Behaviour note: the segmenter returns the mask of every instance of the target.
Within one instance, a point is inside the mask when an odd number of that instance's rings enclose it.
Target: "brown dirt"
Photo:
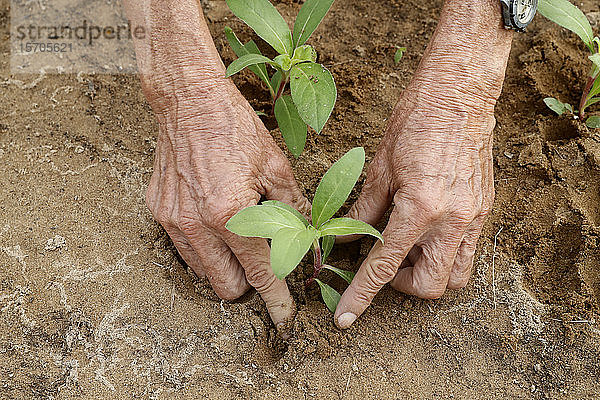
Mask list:
[[[151,219],[142,199],[150,175],[157,127],[135,76],[11,76],[9,70],[8,1],[0,0],[0,90],[0,324],[0,399],[231,398],[276,399],[378,399],[425,398],[597,399],[600,390],[600,133],[569,119],[554,117],[540,99],[550,95],[575,103],[586,71],[585,53],[577,38],[539,18],[527,34],[516,36],[504,92],[498,105],[495,150],[497,201],[481,241],[473,277],[466,290],[449,293],[440,301],[423,301],[384,289],[355,327],[345,333],[337,330],[314,289],[303,291],[300,271],[289,280],[299,307],[295,335],[287,344],[278,339],[257,294],[251,292],[235,303],[219,302],[205,282],[195,278],[180,264],[165,232]],[[307,151],[293,165],[306,194],[312,194],[323,171],[349,148],[359,145],[372,157],[398,93],[407,85],[435,25],[441,2],[339,0],[312,41],[335,76],[340,95],[333,117],[321,136],[310,135]],[[251,33],[225,11],[221,0],[204,1],[215,40],[227,64],[232,57],[221,30],[228,23],[246,40]],[[367,240],[335,250],[332,261],[343,268],[356,269],[372,243]],[[235,81],[257,109],[266,108],[266,97],[255,77],[241,75]],[[296,14],[300,4],[290,0],[277,4],[287,18]],[[399,67],[393,64],[394,45],[409,47]],[[583,10],[598,13],[597,1],[583,0]],[[341,289],[341,281],[326,277]]]

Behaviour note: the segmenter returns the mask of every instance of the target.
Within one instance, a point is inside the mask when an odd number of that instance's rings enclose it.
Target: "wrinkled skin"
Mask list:
[[[288,162],[248,103],[235,88],[231,87],[230,95],[222,97],[208,119],[205,114],[194,115],[193,108],[182,106],[172,114],[158,114],[160,130],[157,145],[154,171],[147,192],[147,204],[156,220],[165,228],[182,257],[197,275],[207,277],[218,296],[227,300],[237,299],[252,286],[261,294],[275,323],[284,323],[294,317],[294,305],[285,282],[277,279],[270,269],[268,244],[265,239],[242,238],[226,230],[225,224],[234,214],[246,207],[257,204],[261,197],[286,202],[306,212],[310,205],[299,191]]]
[[[512,35],[501,27],[498,0],[446,0],[438,26],[412,82],[403,93],[388,124],[386,134],[369,168],[364,189],[349,215],[375,225],[389,207],[394,206],[390,220],[384,232],[385,244],[376,244],[341,299],[335,314],[338,327],[348,328],[365,310],[382,287],[389,282],[398,291],[430,299],[438,298],[448,289],[463,288],[468,282],[478,238],[493,202],[492,132],[494,125],[494,107],[502,86]],[[273,321],[279,328],[294,317],[294,306],[285,282],[276,279],[269,267],[269,247],[265,240],[238,237],[225,229],[226,221],[241,209],[258,203],[261,196],[285,202],[306,213],[310,206],[298,189],[287,161],[247,102],[229,80],[224,79],[225,69],[215,48],[198,3],[191,0],[124,0],[134,24],[150,23],[148,41],[135,41],[144,92],[158,117],[160,127],[154,172],[147,193],[147,203],[157,221],[163,225],[183,258],[198,275],[205,275],[221,299],[235,299],[252,287],[256,288],[266,303]]]
[[[411,83],[403,93],[390,119],[385,136],[369,168],[365,185],[358,200],[350,212],[350,216],[375,225],[392,204],[394,208],[384,234],[385,244],[377,243],[361,266],[355,278],[343,295],[335,314],[336,324],[347,329],[367,307],[382,287],[388,283],[399,291],[427,299],[438,299],[449,289],[461,289],[468,283],[479,236],[493,203],[494,193],[492,152],[495,104],[500,94],[509,53],[512,34],[502,29],[496,1],[478,0],[460,2],[447,0],[438,27]],[[475,23],[458,17],[470,14]]]

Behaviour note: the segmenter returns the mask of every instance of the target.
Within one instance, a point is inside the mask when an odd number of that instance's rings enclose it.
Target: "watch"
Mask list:
[[[538,5],[538,0],[501,0],[504,23],[505,27],[520,32],[524,32],[526,27],[531,23],[536,14]]]

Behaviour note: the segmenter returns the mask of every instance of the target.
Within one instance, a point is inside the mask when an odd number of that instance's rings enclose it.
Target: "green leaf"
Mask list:
[[[248,54],[257,54],[261,55],[260,51],[256,45],[253,41],[248,42],[245,46],[239,40],[231,28],[225,26],[225,35],[232,49],[239,58]],[[249,66],[248,68],[254,73],[262,80],[266,83],[267,87],[271,90],[273,90],[271,86],[266,67],[265,63]]]
[[[600,94],[600,75],[595,81],[591,90],[590,89],[590,93],[588,95],[590,98]]]
[[[314,241],[318,235],[315,229],[309,226],[301,229],[287,228],[281,229],[274,237],[271,243],[271,253],[270,257],[272,270],[277,278],[282,280],[296,268],[309,250]]]
[[[312,206],[312,221],[314,226],[318,228],[333,216],[345,202],[359,178],[364,166],[365,158],[365,153],[363,147],[358,147],[349,151],[330,167],[323,177],[316,191]]]
[[[284,71],[288,71],[291,69],[292,65],[292,61],[289,55],[285,54],[284,54],[277,56],[273,61],[278,67]]]
[[[323,19],[335,0],[306,0],[299,12],[294,25],[293,34],[293,38],[294,46],[297,47],[302,45],[307,41]]]
[[[256,115],[265,117],[269,116],[267,114],[261,111],[255,111]]]
[[[594,54],[590,56],[589,55],[589,59],[595,64],[596,68],[600,68],[600,54]]]
[[[586,103],[584,107],[584,109],[586,109],[591,106],[600,102],[600,97],[592,97],[594,98],[590,98]]]
[[[291,55],[293,47],[292,42],[292,34],[286,22],[273,5],[267,0],[226,0],[229,7],[234,14],[248,25],[264,40],[268,43],[280,54],[287,54]]]
[[[248,54],[233,61],[228,67],[226,71],[226,77],[229,77],[239,72],[245,68],[249,66],[264,63],[273,63],[270,59],[264,56],[256,54]]]
[[[290,151],[295,157],[299,157],[303,151],[306,143],[307,135],[307,126],[301,118],[292,100],[291,96],[285,95],[276,100],[274,111],[275,116],[284,139],[287,146]]]
[[[587,119],[586,124],[587,126],[592,129],[600,129],[600,116],[591,116]]]
[[[326,236],[322,238],[322,245],[321,243],[322,251],[322,262],[323,264],[330,254],[334,246],[336,238],[335,236]]]
[[[280,71],[277,71],[271,78],[271,82],[270,82],[272,89],[273,87],[274,92],[277,92],[281,83],[282,75]]]
[[[592,44],[594,39],[593,30],[588,20],[583,12],[569,1],[567,0],[541,0],[539,3],[539,11],[544,17],[573,32],[581,38],[592,52],[594,52]]]
[[[402,58],[407,49],[406,47],[398,47],[396,51],[394,56],[394,60],[395,64],[398,64]]]
[[[337,96],[337,91],[333,77],[329,71],[319,64],[313,63],[303,63],[294,66],[291,71],[291,78],[290,85],[293,100],[297,107],[299,113],[305,123],[313,128],[319,134],[330,116],[335,104]]]
[[[549,108],[557,114],[560,115],[564,114],[565,112],[569,110],[573,110],[571,105],[567,103],[564,103],[554,98],[546,98],[545,97],[544,102],[548,107]]]
[[[341,298],[341,295],[334,289],[328,285],[322,282],[318,279],[314,279],[320,287],[322,297],[328,309],[333,313],[334,313]]]
[[[339,269],[330,265],[323,265],[323,268],[331,271],[335,273],[343,279],[349,284],[351,283],[354,278],[356,274],[353,272]]]
[[[261,203],[264,205],[266,205],[274,207],[281,208],[290,212],[296,216],[306,227],[310,225],[306,218],[297,210],[291,206],[287,204],[280,201],[274,200],[268,200]]]
[[[316,50],[312,46],[308,45],[304,45],[295,49],[293,57],[293,61],[296,63],[309,61],[310,62],[316,62],[317,56]]]
[[[383,237],[380,232],[365,222],[349,218],[337,218],[325,222],[319,229],[322,236],[350,235],[355,234],[364,234],[376,237],[383,243]]]
[[[240,211],[226,222],[226,228],[230,231],[238,235],[246,237],[252,237],[273,238],[280,229],[290,229],[303,230],[307,227],[296,214],[282,208],[268,205],[258,205],[246,208]]]

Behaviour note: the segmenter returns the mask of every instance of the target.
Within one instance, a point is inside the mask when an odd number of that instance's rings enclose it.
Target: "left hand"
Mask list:
[[[493,202],[494,192],[492,151],[495,103],[500,95],[513,35],[502,27],[499,3],[494,0],[446,0],[438,26],[414,78],[402,95],[389,122],[385,136],[370,166],[362,193],[350,212],[350,217],[376,225],[393,202],[394,208],[384,234],[385,244],[377,243],[361,266],[356,276],[341,298],[335,313],[336,324],[341,328],[348,328],[363,312],[386,283],[405,293],[428,299],[440,298],[447,289],[457,289],[466,286],[471,273],[477,242]]]

